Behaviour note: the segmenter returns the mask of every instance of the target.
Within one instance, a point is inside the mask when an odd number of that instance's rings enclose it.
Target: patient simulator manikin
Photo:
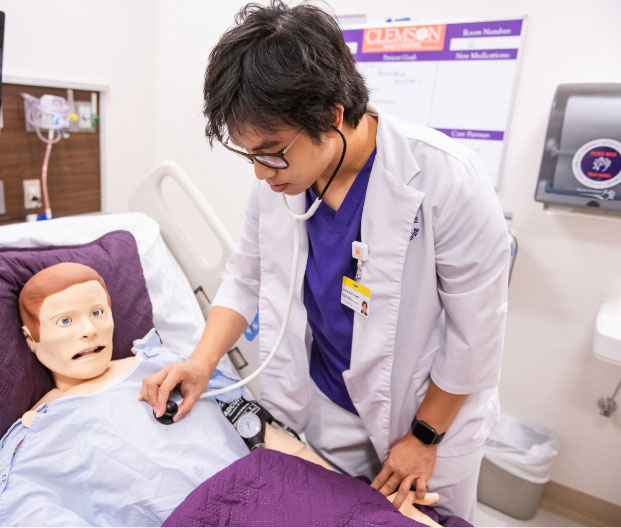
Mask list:
[[[197,406],[203,409],[171,427],[164,427],[153,420],[150,405],[135,398],[145,373],[156,372],[171,359],[172,351],[162,346],[156,333],[152,331],[136,345],[137,356],[112,361],[113,323],[110,299],[103,280],[93,268],[75,263],[61,263],[40,271],[27,282],[20,295],[19,304],[23,333],[30,349],[52,374],[56,386],[22,417],[24,433],[14,450],[26,448],[22,464],[27,464],[34,450],[32,472],[43,471],[36,467],[36,442],[40,443],[48,467],[58,463],[50,459],[50,446],[66,442],[68,453],[76,454],[83,446],[70,447],[74,439],[71,427],[82,420],[79,431],[88,431],[95,449],[85,451],[88,460],[77,460],[76,468],[85,462],[90,469],[89,484],[94,487],[93,496],[123,478],[119,472],[141,457],[139,477],[146,477],[134,486],[127,484],[136,478],[136,468],[129,468],[130,477],[123,479],[124,504],[140,504],[139,512],[125,512],[120,517],[105,511],[96,519],[99,523],[142,524],[161,523],[163,512],[170,512],[196,485],[246,454],[248,450],[212,399],[202,399]],[[301,442],[268,424],[266,428],[265,447],[303,458],[329,469],[334,469]],[[438,525],[413,506],[413,492],[399,511],[416,520],[429,525]],[[71,490],[71,460],[61,458],[57,481]],[[54,519],[60,524],[78,524],[95,520],[80,517],[80,512],[71,511]],[[233,380],[216,370],[208,389],[229,385]],[[30,479],[12,475],[14,487],[30,485]],[[146,498],[159,497],[152,514],[147,511]],[[20,506],[15,506],[15,521],[36,520],[20,514]],[[422,504],[437,502],[437,494],[427,494]],[[134,502],[127,499],[134,487],[137,496]],[[33,440],[21,445],[28,434],[33,434]],[[54,498],[50,507],[58,508],[58,498]],[[241,395],[239,391],[230,395],[231,401]],[[170,497],[172,490],[178,490],[179,497]],[[127,457],[113,467],[120,455]],[[185,456],[174,455],[184,449]],[[134,446],[139,446],[139,451],[133,453]],[[80,482],[75,482],[76,489],[80,489]]]

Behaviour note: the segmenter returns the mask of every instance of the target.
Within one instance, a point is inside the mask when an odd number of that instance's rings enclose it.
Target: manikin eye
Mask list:
[[[92,311],[92,317],[95,318],[101,317],[103,314],[103,310],[99,309]]]
[[[65,326],[69,325],[72,321],[73,320],[69,317],[64,317],[59,320],[58,320],[56,324],[59,326]]]

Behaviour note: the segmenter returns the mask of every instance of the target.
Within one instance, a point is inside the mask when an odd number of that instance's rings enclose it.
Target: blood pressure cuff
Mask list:
[[[242,416],[249,413],[257,416],[261,422],[261,428],[259,433],[251,438],[247,438],[241,435],[244,441],[250,450],[263,446],[265,441],[265,424],[275,425],[296,438],[301,441],[300,437],[294,430],[275,418],[268,410],[255,401],[249,401],[241,397],[229,403],[217,400],[224,415],[235,428],[240,432],[237,425]]]

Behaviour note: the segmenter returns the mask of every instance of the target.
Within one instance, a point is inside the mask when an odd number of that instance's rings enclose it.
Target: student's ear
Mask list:
[[[26,326],[22,326],[22,332],[26,340],[28,346],[30,350],[34,353],[35,351],[35,342],[29,330]]]
[[[344,108],[342,105],[338,104],[334,106],[334,120],[332,124],[332,125],[340,130],[341,129],[342,129],[343,124],[344,112]]]

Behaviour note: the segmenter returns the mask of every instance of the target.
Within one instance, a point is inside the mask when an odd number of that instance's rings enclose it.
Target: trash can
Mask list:
[[[525,424],[511,416],[501,415],[499,422],[493,430],[484,447],[484,453],[478,485],[478,500],[515,518],[525,520],[532,518],[536,512],[546,483],[550,480],[552,466],[559,449],[559,443],[554,434],[541,428]]]

